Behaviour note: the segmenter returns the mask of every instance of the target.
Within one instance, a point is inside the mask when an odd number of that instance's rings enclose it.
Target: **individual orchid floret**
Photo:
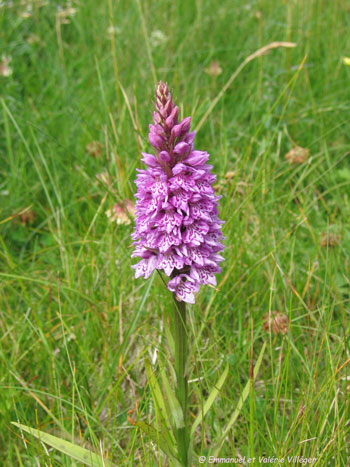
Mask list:
[[[208,164],[209,154],[203,151],[194,150],[193,144],[195,133],[190,131],[191,117],[178,121],[179,111],[172,99],[167,84],[160,82],[155,89],[155,110],[153,114],[153,124],[149,125],[149,140],[154,149],[153,154],[143,153],[143,161],[148,168],[139,171],[135,182],[137,186],[136,201],[136,226],[133,236],[135,249],[132,256],[142,258],[135,266],[135,277],[143,276],[147,278],[155,269],[162,270],[169,278],[168,289],[174,293],[177,300],[191,303],[195,303],[195,294],[199,291],[200,285],[216,285],[215,274],[221,271],[219,264],[224,258],[218,253],[223,250],[221,227],[222,222],[218,216],[217,202],[220,197],[215,195],[212,185],[217,178],[210,172],[213,167]]]

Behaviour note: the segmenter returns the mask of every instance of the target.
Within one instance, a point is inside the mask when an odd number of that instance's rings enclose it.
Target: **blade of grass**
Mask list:
[[[236,78],[249,62],[256,58],[261,56],[265,54],[274,48],[283,47],[291,48],[296,46],[296,44],[291,42],[273,42],[259,49],[252,54],[247,57],[239,66],[229,79],[215,98],[197,125],[195,131],[198,132],[201,127],[205,122],[209,116],[216,105]]]
[[[68,435],[70,435],[70,434],[65,428],[62,424],[52,412],[42,401],[37,395],[33,393],[25,382],[18,376],[13,372],[10,369],[10,372],[13,376],[33,398],[44,410],[60,428],[62,431]]]

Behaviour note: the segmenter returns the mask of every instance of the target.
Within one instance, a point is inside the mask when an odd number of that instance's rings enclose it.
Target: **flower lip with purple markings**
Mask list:
[[[149,125],[149,140],[154,149],[154,154],[141,153],[147,170],[139,170],[135,183],[137,186],[136,201],[136,227],[132,236],[135,249],[132,256],[142,258],[140,262],[133,266],[136,278],[143,276],[147,279],[155,269],[162,270],[169,278],[168,289],[174,293],[177,300],[193,303],[201,285],[210,284],[216,286],[215,274],[221,271],[219,264],[224,258],[218,253],[223,250],[221,227],[222,222],[218,217],[217,203],[220,197],[215,195],[212,186],[217,177],[210,172],[212,168],[208,163],[209,153],[193,149],[195,132],[190,132],[191,117],[187,117],[179,123],[178,118],[179,111],[172,99],[167,84],[160,82],[155,89],[155,110],[153,114],[153,124]]]

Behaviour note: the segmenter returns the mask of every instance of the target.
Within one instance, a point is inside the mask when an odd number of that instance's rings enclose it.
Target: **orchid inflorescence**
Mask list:
[[[153,114],[154,123],[149,125],[149,140],[154,149],[154,154],[142,153],[147,170],[138,170],[136,182],[137,188],[136,199],[136,227],[133,236],[135,249],[132,256],[142,258],[138,264],[134,265],[136,278],[142,276],[146,278],[156,269],[161,270],[169,277],[168,289],[174,293],[177,300],[193,303],[201,285],[207,284],[216,285],[215,273],[221,272],[219,264],[224,258],[218,253],[223,250],[221,226],[223,222],[218,217],[217,203],[220,196],[215,196],[212,186],[217,177],[211,173],[212,166],[207,164],[209,153],[193,149],[195,132],[190,132],[191,116],[178,123],[179,110],[173,101],[167,84],[160,82],[155,89],[155,110]]]

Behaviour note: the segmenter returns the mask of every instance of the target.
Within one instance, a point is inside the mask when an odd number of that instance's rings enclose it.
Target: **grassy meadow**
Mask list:
[[[117,217],[113,207],[134,199],[136,167],[142,168],[141,151],[149,151],[148,132],[157,79],[168,82],[183,116],[192,115],[192,129],[197,129],[196,148],[208,151],[217,176],[216,191],[221,195],[220,216],[224,220],[225,252],[217,288],[202,287],[189,311],[191,351],[190,380],[190,408],[193,421],[228,365],[229,373],[208,413],[195,430],[193,465],[199,465],[198,456],[208,456],[237,410],[217,457],[256,457],[263,456],[316,458],[314,466],[348,466],[350,461],[350,156],[349,152],[350,84],[350,5],[342,0],[165,1],[145,0],[0,1],[0,291],[0,466],[65,466],[82,465],[14,427],[15,421],[63,438],[101,454],[116,465],[169,466],[166,456],[134,425],[137,418],[158,425],[145,369],[145,357],[150,359],[155,371],[168,354],[165,324],[172,309],[171,297],[156,273],[147,280],[133,278],[131,251],[132,216]],[[277,47],[254,57],[235,74],[240,64],[260,48],[276,41],[294,43],[294,47]],[[261,364],[244,404],[238,403],[265,342]]]

